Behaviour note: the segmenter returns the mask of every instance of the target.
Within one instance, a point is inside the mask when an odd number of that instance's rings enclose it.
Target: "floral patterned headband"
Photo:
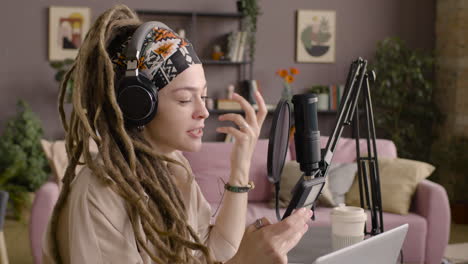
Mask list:
[[[180,37],[171,30],[165,28],[153,27],[147,34],[143,42],[138,63],[138,67],[140,74],[144,74],[147,78],[153,82],[158,90],[162,89],[168,84],[179,74],[188,68],[193,64],[201,64],[200,60],[196,54],[191,43]],[[128,43],[131,39],[131,35],[127,40],[122,43],[115,55],[111,60],[114,64],[114,70],[118,73],[124,72],[127,66],[125,56]]]

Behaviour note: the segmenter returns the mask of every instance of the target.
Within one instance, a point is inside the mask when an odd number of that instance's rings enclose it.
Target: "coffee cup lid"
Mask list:
[[[333,215],[342,216],[348,216],[363,215],[365,214],[363,208],[352,206],[347,206],[343,203],[340,203],[338,207],[333,208],[332,213]]]

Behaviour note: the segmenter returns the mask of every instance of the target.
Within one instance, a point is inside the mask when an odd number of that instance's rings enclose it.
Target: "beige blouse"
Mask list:
[[[59,243],[59,250],[63,263],[115,263],[153,263],[143,249],[138,251],[136,240],[132,226],[126,210],[125,201],[110,188],[99,181],[89,168],[84,167],[72,183],[68,199],[59,217],[59,224],[57,232]],[[197,231],[200,238],[212,252],[216,260],[225,261],[232,257],[238,249],[221,236],[216,225],[210,225],[211,212],[210,206],[202,194],[198,185],[195,180],[190,180],[193,175],[187,175],[184,169],[176,165],[169,165],[168,167],[173,175],[174,179],[182,194],[186,206],[189,224]],[[43,264],[54,263],[51,250],[50,225],[45,235],[43,253]],[[188,163],[181,153],[176,153],[177,157],[190,168]]]

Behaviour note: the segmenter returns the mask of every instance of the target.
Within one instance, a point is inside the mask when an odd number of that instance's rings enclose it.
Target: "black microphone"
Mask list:
[[[292,101],[294,108],[294,121],[296,129],[294,139],[295,139],[296,153],[296,158],[302,172],[304,172],[305,176],[312,176],[312,171],[319,169],[319,162],[321,161],[320,140],[320,131],[318,130],[317,113],[317,105],[318,99],[315,94],[307,93],[309,94],[297,94],[293,96]]]
[[[296,159],[300,166],[301,171],[304,173],[295,186],[292,192],[293,196],[284,214],[282,220],[290,215],[294,209],[305,207],[314,210],[316,201],[325,184],[325,177],[315,177],[321,176],[321,171],[319,166],[321,161],[320,138],[320,133],[318,129],[317,114],[317,105],[318,99],[315,94],[298,94],[293,96],[292,101],[294,108],[294,121],[296,129],[295,135]]]

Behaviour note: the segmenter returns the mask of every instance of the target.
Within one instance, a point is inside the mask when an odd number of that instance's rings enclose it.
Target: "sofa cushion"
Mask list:
[[[408,214],[410,207],[412,197],[416,190],[417,186],[421,181],[429,176],[433,172],[435,168],[431,165],[427,163],[419,161],[398,158],[394,159],[379,158],[379,172],[381,189],[382,203],[382,207],[383,211],[399,214]],[[357,176],[350,190],[346,195],[346,201],[348,205],[360,206],[359,191],[359,186]]]
[[[183,153],[191,165],[193,172],[202,192],[207,200],[211,203],[216,203],[220,201],[224,188],[224,182],[228,181],[230,174],[230,157],[233,144],[221,142],[204,142],[200,151],[196,152],[185,152]],[[253,154],[250,172],[250,179],[255,183],[255,188],[249,192],[249,201],[268,201],[271,196],[271,184],[268,180],[267,175],[267,167],[268,139],[259,139]],[[288,150],[286,161],[290,160],[290,155]]]
[[[41,145],[44,152],[46,156],[50,166],[52,170],[52,174],[50,180],[54,181],[61,187],[62,180],[64,176],[66,169],[68,165],[68,159],[65,146],[65,141],[63,140],[49,141],[41,138]],[[91,153],[97,153],[98,151],[97,146],[94,141],[90,140],[90,149]],[[82,169],[83,165],[77,165],[75,171],[77,175],[81,169]]]
[[[345,202],[345,194],[347,193],[353,182],[357,169],[356,163],[332,163],[328,171],[328,174],[325,185],[318,200],[320,206],[332,207]],[[302,173],[299,164],[294,160],[286,162],[281,176],[279,198],[279,207],[283,209],[287,207],[292,198],[292,194],[291,192]],[[275,198],[273,194],[270,203],[271,208],[275,208]]]

